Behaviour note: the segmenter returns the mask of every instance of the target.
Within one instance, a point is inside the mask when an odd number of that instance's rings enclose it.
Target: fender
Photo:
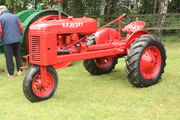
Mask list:
[[[118,32],[114,29],[110,28],[105,28],[101,29],[95,33],[95,40],[96,44],[101,44],[110,43],[111,41],[118,40],[122,40],[122,38]]]
[[[140,30],[140,31],[135,32],[129,35],[126,39],[126,43],[125,47],[128,51],[130,49],[131,45],[131,44],[135,42],[136,38],[138,38],[143,35],[147,34],[151,34],[150,33],[144,30]]]

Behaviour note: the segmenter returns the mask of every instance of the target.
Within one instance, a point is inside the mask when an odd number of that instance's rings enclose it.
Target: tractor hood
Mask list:
[[[88,35],[93,33],[97,31],[97,24],[96,20],[95,20],[91,18],[84,17],[82,18],[77,18],[69,17],[66,19],[56,20],[52,20],[46,21],[36,22],[31,25],[29,29],[31,30],[29,31],[53,31],[51,32],[55,31],[61,34],[76,33],[85,34],[85,35],[87,34]]]

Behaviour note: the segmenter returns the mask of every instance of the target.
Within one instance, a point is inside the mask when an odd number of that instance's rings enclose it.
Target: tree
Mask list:
[[[153,13],[156,14],[157,4],[157,0],[154,0],[154,9]]]
[[[100,6],[100,15],[104,15],[105,13],[106,4],[106,0],[102,0]]]
[[[163,25],[165,21],[166,17],[164,14],[166,14],[168,10],[168,8],[169,0],[161,0],[159,8],[158,15],[156,20],[155,25],[160,28],[159,31],[160,32]]]

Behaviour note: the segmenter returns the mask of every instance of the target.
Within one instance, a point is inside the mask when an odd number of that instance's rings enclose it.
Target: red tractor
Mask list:
[[[106,25],[101,28],[97,29],[97,21],[93,19],[85,17],[81,18],[66,17],[59,19],[54,19],[45,21],[41,21],[33,23],[30,27],[29,32],[29,62],[33,65],[28,71],[24,79],[23,84],[23,91],[27,99],[32,102],[36,102],[48,99],[53,96],[57,88],[58,84],[58,77],[56,71],[62,63],[84,60],[83,63],[84,67],[87,71],[93,75],[99,75],[109,73],[114,69],[118,59],[126,56],[126,69],[128,77],[130,83],[137,87],[147,87],[156,84],[159,80],[164,72],[164,70],[166,63],[166,51],[160,39],[152,35],[148,31],[143,30],[145,23],[141,21],[132,22],[122,29],[123,32],[128,32],[125,40],[122,39],[121,32],[121,19],[126,18],[125,14],[115,20]],[[107,28],[108,26],[117,21],[118,23],[118,31],[111,28]]]

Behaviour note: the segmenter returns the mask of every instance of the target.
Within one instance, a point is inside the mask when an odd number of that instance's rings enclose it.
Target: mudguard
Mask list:
[[[131,44],[135,42],[136,38],[138,38],[143,35],[147,34],[151,34],[150,33],[144,30],[140,30],[140,31],[135,32],[129,35],[126,39],[127,43],[126,41],[126,47],[125,47],[128,51],[130,49],[131,45]]]
[[[109,43],[115,40],[122,40],[122,38],[118,32],[114,29],[110,28],[104,28],[102,29],[101,29],[95,33],[95,40],[96,44],[102,44]]]

